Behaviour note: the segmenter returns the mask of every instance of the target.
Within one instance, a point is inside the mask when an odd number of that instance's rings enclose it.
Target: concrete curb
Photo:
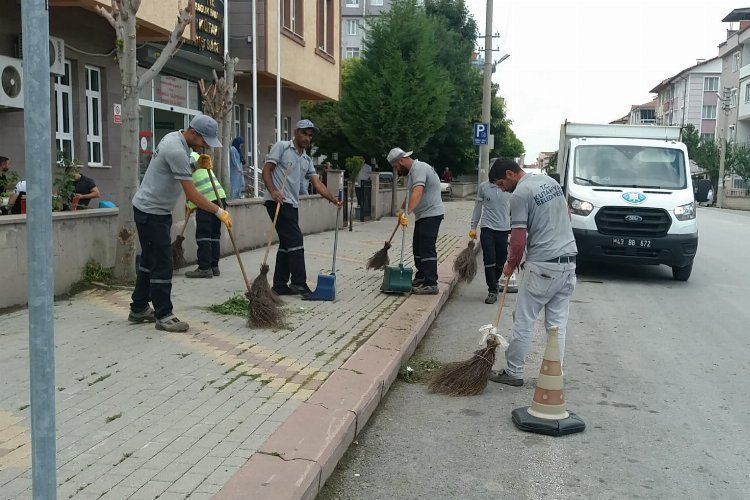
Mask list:
[[[314,499],[356,436],[361,431],[396,378],[401,365],[410,358],[450,295],[457,282],[452,263],[463,248],[462,244],[439,267],[439,294],[432,296],[411,295],[374,334],[302,404],[280,426],[248,461],[224,486],[214,498],[224,500],[247,498],[272,498],[276,500]]]

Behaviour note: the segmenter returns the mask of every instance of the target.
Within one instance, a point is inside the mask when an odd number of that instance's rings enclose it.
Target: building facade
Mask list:
[[[683,126],[692,124],[701,136],[712,139],[716,137],[718,111],[720,107],[717,94],[721,87],[721,72],[722,60],[717,57],[709,60],[700,60],[694,65],[663,81],[650,91],[656,94],[656,124],[661,125]]]
[[[276,138],[276,54],[281,54],[282,106],[282,138],[291,138],[293,125],[300,117],[300,100],[338,99],[340,70],[339,5],[336,0],[282,0],[280,45],[276,43],[276,1],[257,0],[258,144],[251,144],[253,122],[251,0],[231,0],[227,5],[228,17],[222,0],[195,0],[195,20],[185,31],[180,48],[163,69],[140,93],[139,169],[144,172],[150,161],[154,146],[166,133],[187,127],[191,118],[202,112],[199,82],[211,83],[214,70],[221,75],[226,39],[230,55],[239,58],[235,80],[238,90],[233,116],[233,137],[241,135],[247,139],[243,153],[252,158],[252,147],[258,148],[260,164]],[[117,200],[121,139],[121,88],[119,68],[115,59],[116,47],[115,31],[105,18],[96,13],[97,6],[109,7],[111,2],[103,0],[49,0],[51,51],[54,55],[50,77],[52,149],[54,158],[59,150],[82,164],[82,174],[95,179],[103,198],[120,205],[130,200]],[[174,25],[181,2],[177,0],[161,0],[141,3],[137,23],[139,73],[145,72],[158,57]],[[10,88],[0,90],[0,155],[11,158],[13,168],[24,178],[24,110],[22,89],[18,95]],[[15,0],[0,0],[0,70],[17,71],[22,79],[21,4]]]
[[[391,0],[340,0],[341,8],[341,58],[346,59],[361,57],[366,37],[367,24],[379,16],[384,12],[390,9]]]

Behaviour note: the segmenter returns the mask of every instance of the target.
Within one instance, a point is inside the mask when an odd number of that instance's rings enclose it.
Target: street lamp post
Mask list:
[[[487,0],[486,5],[486,16],[484,58],[483,87],[482,110],[482,122],[487,124],[488,143],[480,146],[480,158],[478,174],[478,185],[485,181],[488,175],[490,146],[489,141],[492,132],[490,127],[491,115],[491,92],[492,60],[492,28],[493,0]]]
[[[717,208],[723,208],[725,199],[724,181],[725,171],[725,162],[728,122],[728,118],[730,106],[730,95],[731,90],[727,87],[724,87],[723,91],[723,95],[719,97],[725,117],[723,126],[721,130],[720,149],[719,176],[717,190]]]

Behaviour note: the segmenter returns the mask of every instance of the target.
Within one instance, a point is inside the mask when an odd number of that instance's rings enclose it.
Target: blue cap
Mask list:
[[[303,119],[299,121],[298,121],[296,125],[296,129],[312,129],[316,132],[319,132],[319,129],[315,126],[311,120],[307,119]]]
[[[189,127],[194,129],[204,140],[212,148],[222,147],[222,145],[218,138],[218,124],[214,119],[207,115],[198,115],[191,120]]]

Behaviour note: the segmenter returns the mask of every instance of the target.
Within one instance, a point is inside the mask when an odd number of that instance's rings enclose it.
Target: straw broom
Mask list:
[[[467,247],[458,254],[453,264],[453,270],[458,276],[458,281],[469,283],[474,279],[477,271],[477,251],[474,240],[470,239]]]
[[[367,262],[366,269],[381,270],[385,268],[389,263],[388,251],[391,247],[391,242],[400,226],[400,221],[396,220],[396,225],[388,240],[385,242],[384,247],[370,257]],[[402,206],[402,211],[406,206],[409,195],[408,190]]]
[[[281,203],[277,202],[275,214],[272,221],[272,225],[268,232],[268,240],[263,261],[260,267],[260,272],[249,288],[247,296],[250,303],[248,322],[248,326],[261,328],[265,327],[278,326],[282,325],[283,315],[280,307],[284,302],[278,295],[274,293],[269,284],[267,276],[270,269],[267,263],[267,261],[272,241],[272,235],[276,225],[281,207]],[[283,195],[290,169],[286,169],[281,188],[281,192]]]
[[[428,388],[430,392],[446,394],[452,396],[469,396],[481,394],[487,386],[492,370],[496,355],[496,348],[504,342],[496,333],[507,292],[510,277],[507,276],[496,316],[494,329],[488,324],[488,329],[493,330],[487,335],[486,346],[476,351],[471,359],[465,361],[448,364],[431,378]]]
[[[191,212],[190,212],[185,219],[185,221],[181,230],[181,231],[172,244],[173,268],[175,270],[183,267],[187,264],[184,253],[183,242],[185,239],[184,234],[188,224]]]

